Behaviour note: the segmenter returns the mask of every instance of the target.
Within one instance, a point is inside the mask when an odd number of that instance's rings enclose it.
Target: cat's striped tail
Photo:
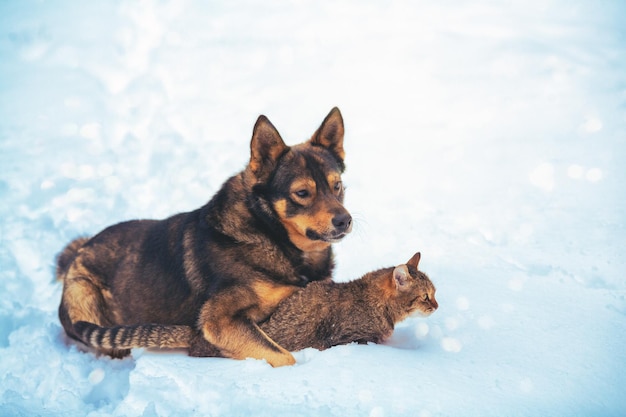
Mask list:
[[[102,327],[95,324],[83,321],[80,321],[73,324],[73,330],[83,343],[90,347],[98,349],[113,349],[120,350],[136,348],[188,348],[194,332],[190,326],[180,325],[143,324],[137,325],[125,325],[109,327]]]

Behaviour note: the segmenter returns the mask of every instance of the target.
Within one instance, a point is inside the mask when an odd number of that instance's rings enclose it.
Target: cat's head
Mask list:
[[[417,252],[406,264],[402,264],[395,267],[390,278],[390,284],[396,304],[401,311],[398,312],[403,319],[409,316],[414,317],[425,317],[430,315],[439,307],[435,297],[435,287],[427,275],[417,269],[421,256],[420,252]]]

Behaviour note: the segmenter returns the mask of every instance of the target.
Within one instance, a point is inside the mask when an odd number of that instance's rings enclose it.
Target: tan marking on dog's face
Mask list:
[[[343,184],[341,180],[341,176],[337,173],[332,173],[327,176],[327,181],[329,186],[332,191],[337,197],[341,197],[343,192]]]
[[[287,215],[287,199],[281,199],[274,202],[274,207],[282,223],[287,231],[290,240],[296,247],[305,252],[316,251],[322,251],[329,247],[331,243],[320,240],[312,240],[307,237],[307,229],[320,230],[326,230],[332,221],[332,214],[327,212],[317,213],[317,215],[301,214],[289,217]]]

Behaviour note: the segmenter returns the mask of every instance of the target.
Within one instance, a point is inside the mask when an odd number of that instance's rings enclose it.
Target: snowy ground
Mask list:
[[[626,255],[626,168],[626,5],[619,0],[477,1],[221,1],[0,1],[0,416],[240,416],[626,416]],[[334,105],[340,106],[346,122],[347,204],[357,221],[355,232],[337,247],[337,280],[353,279],[372,269],[406,261],[417,249],[422,252],[421,266],[437,284],[440,308],[431,318],[406,320],[386,345],[344,346],[321,352],[309,349],[296,354],[296,366],[274,369],[262,361],[189,358],[180,352],[135,351],[129,360],[98,359],[66,344],[56,313],[61,287],[53,281],[54,256],[72,238],[130,218],[160,218],[204,204],[227,177],[245,166],[252,125],[260,113],[267,114],[289,144],[305,140]]]

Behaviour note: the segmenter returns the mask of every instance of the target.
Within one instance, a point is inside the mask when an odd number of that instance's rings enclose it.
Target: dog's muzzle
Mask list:
[[[325,234],[321,234],[311,229],[307,229],[306,234],[307,237],[312,240],[319,240],[331,243],[334,243],[339,241],[349,233],[352,229],[352,218],[350,214],[346,213],[342,213],[334,216],[332,219],[333,230]]]

